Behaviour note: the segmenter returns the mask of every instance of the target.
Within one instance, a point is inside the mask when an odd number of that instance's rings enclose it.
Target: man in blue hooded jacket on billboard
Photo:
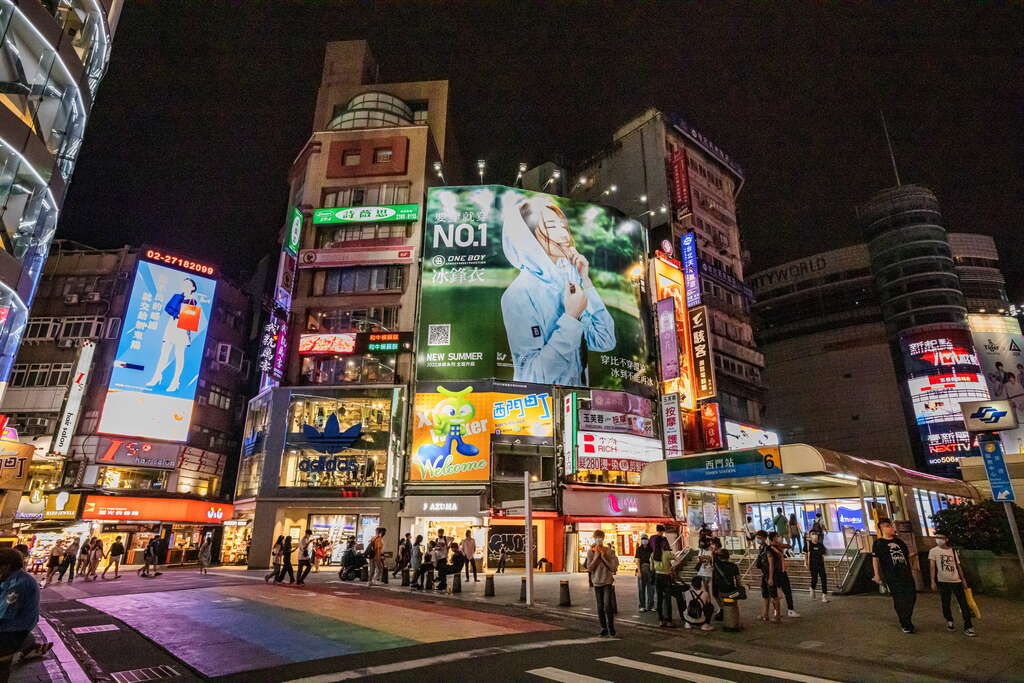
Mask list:
[[[589,276],[589,262],[577,251],[566,214],[548,198],[542,195],[523,201],[513,201],[511,192],[503,197],[503,222],[502,245],[505,257],[520,272],[502,295],[501,304],[506,331],[514,365],[514,379],[518,381],[576,386],[584,385],[581,341],[589,350],[603,352],[614,350],[616,344],[614,322]]]

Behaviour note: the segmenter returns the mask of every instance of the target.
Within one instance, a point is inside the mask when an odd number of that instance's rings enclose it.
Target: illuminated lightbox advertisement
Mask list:
[[[188,434],[216,287],[215,279],[198,275],[194,269],[188,272],[139,259],[98,429],[102,433],[171,441],[185,441]]]
[[[900,344],[907,373],[907,386],[919,434],[925,453],[929,471],[935,474],[946,475],[957,473],[959,459],[972,453],[972,438],[966,429],[960,407],[962,401],[987,400],[989,392],[969,333],[965,330],[949,329],[901,335]]]

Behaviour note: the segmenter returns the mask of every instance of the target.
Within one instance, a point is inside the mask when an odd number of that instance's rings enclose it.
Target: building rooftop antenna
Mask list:
[[[888,131],[886,120],[883,109],[879,110],[886,140],[897,187],[901,187],[901,182],[892,144],[891,138]]]

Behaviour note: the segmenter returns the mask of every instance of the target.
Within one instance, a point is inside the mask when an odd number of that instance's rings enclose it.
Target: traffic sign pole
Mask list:
[[[1017,524],[1014,508],[1015,495],[1005,462],[1001,441],[998,432],[984,432],[979,434],[979,444],[993,499],[1003,503],[1019,562],[1024,572],[1024,547]]]
[[[533,598],[533,571],[534,563],[532,550],[533,542],[532,515],[531,495],[530,486],[530,473],[524,470],[524,504],[525,538],[526,546],[525,551],[526,563],[526,607],[532,606]]]
[[[1014,503],[1008,501],[1003,503],[1005,508],[1011,532],[1020,564],[1024,573],[1024,547],[1017,524],[1014,508]]]

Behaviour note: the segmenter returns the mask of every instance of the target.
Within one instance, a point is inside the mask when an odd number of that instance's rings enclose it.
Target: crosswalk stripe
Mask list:
[[[749,665],[717,659],[713,659],[670,651],[658,651],[653,654],[670,658],[751,673],[778,677],[799,683],[839,683],[832,680],[769,668]]]
[[[596,660],[602,662],[627,667],[648,673],[659,674],[671,678],[689,681],[693,683],[734,683],[736,682],[716,676],[709,676],[675,669],[620,657],[607,657]]]
[[[545,667],[526,671],[526,673],[561,683],[612,683],[607,680],[567,671],[553,667]]]

